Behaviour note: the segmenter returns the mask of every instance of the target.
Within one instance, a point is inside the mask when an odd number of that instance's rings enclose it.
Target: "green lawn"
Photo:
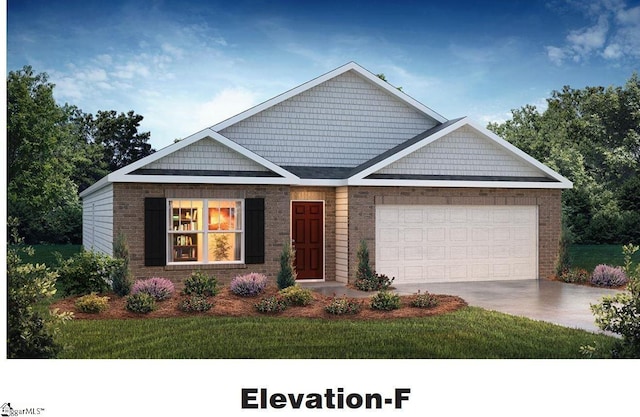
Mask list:
[[[34,256],[28,256],[22,253],[21,256],[24,262],[39,263],[43,263],[52,268],[56,267],[57,265],[56,253],[59,253],[64,260],[81,251],[81,245],[73,245],[69,244],[65,245],[43,244],[39,245],[30,245],[34,250]]]
[[[622,245],[572,245],[569,249],[572,267],[581,268],[591,271],[599,264],[607,264],[615,266],[620,266],[623,264]],[[640,262],[640,250],[632,258],[635,263]]]
[[[300,319],[269,317],[248,318],[206,317],[126,320],[75,320],[64,325],[61,340],[67,347],[60,358],[229,358],[315,358],[320,359],[375,358],[581,358],[579,347],[596,342],[601,346],[609,347],[614,339],[606,336],[471,307],[467,307],[455,312],[434,317],[406,319],[365,321],[343,320]]]

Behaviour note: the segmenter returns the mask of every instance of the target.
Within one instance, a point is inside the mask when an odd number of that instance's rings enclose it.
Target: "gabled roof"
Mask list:
[[[449,121],[416,136],[354,169],[347,181],[349,185],[382,185],[387,181],[387,185],[404,186],[479,187],[532,188],[571,188],[573,184],[569,180],[487,129],[466,117]],[[379,174],[379,171],[456,131],[464,127],[469,127],[490,143],[495,145],[509,155],[535,170],[539,171],[541,175],[500,175],[488,176],[480,174],[474,175],[400,175]]]
[[[152,182],[185,183],[255,183],[255,177],[261,177],[261,184],[288,184],[299,179],[296,176],[279,166],[254,153],[212,130],[207,128],[180,141],[164,148],[150,155],[109,174],[82,192],[81,197],[89,194],[109,183],[116,182]],[[217,175],[203,175],[203,173],[185,172],[180,175],[169,175],[165,172],[161,174],[151,171],[144,171],[145,167],[197,142],[209,138],[256,163],[275,175],[266,175],[259,173],[254,176],[235,175],[231,176],[226,173],[217,173]]]
[[[317,78],[209,128],[203,130],[108,175],[81,193],[82,198],[113,182],[254,184],[340,186],[350,185],[434,187],[556,188],[572,188],[570,181],[485,128],[466,118],[448,120],[358,65],[351,62]],[[297,165],[299,152],[310,152],[307,142],[293,150],[288,148],[288,156],[278,162],[279,150],[287,148],[291,141],[273,141],[260,126],[277,124],[280,132],[288,130],[289,111],[297,113],[310,97],[320,98],[314,104],[330,106],[318,91],[339,92],[339,100],[348,100],[349,95],[357,94],[344,114],[350,114],[350,109],[364,107],[368,123],[373,120],[384,129],[365,130],[353,124],[332,142],[316,141],[313,146],[336,146],[339,158],[351,151],[359,156],[332,164],[330,159],[316,163],[317,154]],[[453,150],[470,159],[475,158],[471,151],[459,151],[471,145],[490,148],[497,166],[511,164],[516,168],[475,173],[472,159],[461,172],[430,167],[427,163],[447,150],[443,145],[454,145]],[[306,108],[305,117],[313,119],[307,128],[343,128],[342,121],[329,118],[319,119],[315,107]],[[201,151],[200,163],[190,166],[189,155]],[[279,120],[256,121],[257,117],[264,117],[278,113]],[[260,146],[251,148],[261,150],[257,153],[246,146],[268,144],[269,150],[266,154]],[[400,117],[385,113],[395,108],[404,109]],[[472,137],[455,138],[461,131],[472,131]],[[406,114],[418,119],[420,123],[407,122]],[[239,126],[250,126],[250,133],[238,131]],[[348,137],[351,147],[345,147],[341,139]],[[214,153],[223,152],[231,162],[225,165],[225,157]],[[348,88],[344,92],[340,80],[347,82]],[[368,136],[370,132],[377,133],[376,140]],[[302,132],[295,130],[289,134],[294,137]],[[183,161],[172,166],[173,159]],[[493,163],[490,156],[484,162]],[[418,167],[414,173],[410,166]]]
[[[329,80],[349,71],[354,71],[367,79],[390,94],[405,102],[420,112],[432,118],[441,123],[446,122],[446,118],[386,82],[354,62],[350,62],[342,66],[333,70],[275,97],[221,122],[211,127],[212,130],[219,131],[259,113],[288,99],[311,89]]]

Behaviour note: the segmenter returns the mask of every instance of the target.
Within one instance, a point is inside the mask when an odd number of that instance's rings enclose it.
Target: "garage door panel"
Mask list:
[[[395,277],[397,282],[437,282],[516,279],[537,279],[537,208],[533,206],[417,206],[385,205],[376,207],[376,268],[379,272]]]

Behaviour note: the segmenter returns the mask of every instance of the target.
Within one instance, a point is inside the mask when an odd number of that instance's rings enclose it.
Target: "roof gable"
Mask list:
[[[270,171],[263,165],[207,136],[166,156],[141,167],[135,171],[146,170],[173,170],[214,171],[235,171],[266,172]]]
[[[230,139],[280,165],[295,166],[354,167],[424,131],[446,120],[424,106],[412,102],[410,98],[377,77],[354,64],[349,64],[239,115],[228,122],[217,125],[212,128]]]
[[[371,181],[394,180],[394,185],[429,185],[429,181],[435,186],[487,186],[502,181],[504,186],[508,181],[512,186],[528,187],[541,183],[547,183],[544,187],[559,188],[570,188],[573,184],[564,177],[488,130],[479,126],[467,118],[462,118],[445,123],[421,134],[363,164],[354,170],[348,184],[357,185],[371,185]],[[518,181],[524,184],[517,185]]]

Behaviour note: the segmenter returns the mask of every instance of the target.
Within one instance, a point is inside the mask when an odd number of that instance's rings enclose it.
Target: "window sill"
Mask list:
[[[179,270],[192,270],[196,269],[205,270],[213,270],[244,269],[248,268],[246,264],[208,264],[191,263],[187,264],[174,264],[166,265],[164,269],[168,271]]]

